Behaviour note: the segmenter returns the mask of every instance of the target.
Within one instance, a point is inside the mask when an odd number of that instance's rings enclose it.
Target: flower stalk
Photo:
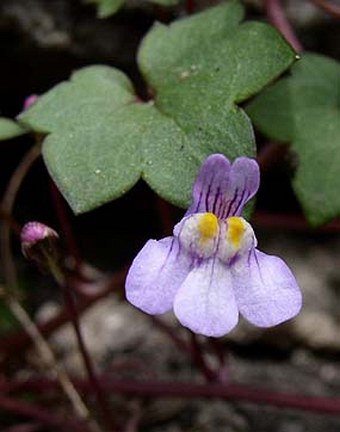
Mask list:
[[[18,321],[23,326],[35,345],[36,349],[41,356],[46,366],[55,372],[58,378],[60,384],[64,392],[70,401],[78,417],[86,422],[93,432],[100,432],[100,429],[94,420],[91,419],[90,414],[87,408],[63,367],[58,363],[52,350],[43,337],[35,324],[21,305],[13,296],[5,294],[5,300],[9,308]]]
[[[299,53],[303,51],[303,47],[300,41],[296,35],[294,30],[287,18],[283,9],[281,0],[265,0],[265,4],[267,15],[270,21],[282,34],[290,44],[291,44],[295,51]]]
[[[28,150],[12,175],[3,197],[1,204],[1,209],[11,223],[4,223],[1,229],[1,250],[3,261],[6,286],[1,288],[1,294],[12,313],[22,326],[25,332],[32,341],[36,349],[40,354],[47,367],[55,372],[60,385],[66,396],[69,400],[77,416],[86,421],[93,432],[99,431],[95,423],[90,420],[90,416],[86,406],[83,402],[62,366],[58,363],[52,350],[37,326],[24,309],[16,297],[18,289],[17,274],[12,252],[11,241],[11,227],[18,228],[16,223],[13,223],[12,215],[15,201],[20,188],[27,174],[32,166],[41,155],[41,143],[38,141],[35,145]]]
[[[69,312],[70,319],[75,333],[79,349],[89,381],[93,389],[104,422],[110,431],[114,431],[115,429],[111,414],[105,398],[101,390],[100,385],[97,379],[92,360],[85,343],[81,330],[78,313],[73,292],[67,280],[66,273],[60,259],[61,253],[59,250],[59,244],[55,242],[57,234],[52,230],[44,225],[37,222],[29,222],[24,227],[22,231],[22,245],[26,256],[32,256],[39,267],[48,269],[51,274],[61,289],[63,294],[65,305]],[[36,250],[33,256],[32,250]],[[30,236],[31,231],[35,232]],[[30,244],[27,239],[31,240]],[[36,228],[40,225],[40,229]]]

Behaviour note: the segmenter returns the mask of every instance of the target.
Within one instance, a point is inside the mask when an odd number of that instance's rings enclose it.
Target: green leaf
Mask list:
[[[10,119],[6,118],[0,117],[0,140],[7,140],[24,134],[28,132],[25,128],[18,123]]]
[[[70,82],[61,83],[44,95],[19,118],[34,130],[48,134],[43,146],[43,155],[51,175],[75,212],[85,212],[124,194],[142,177],[162,197],[179,206],[187,206],[190,202],[192,184],[202,161],[211,153],[220,152],[233,159],[239,155],[255,155],[255,145],[251,123],[244,111],[236,105],[259,90],[289,66],[295,58],[294,52],[274,29],[264,24],[254,23],[240,24],[244,10],[237,1],[232,1],[191,17],[180,20],[168,26],[156,24],[144,39],[138,52],[138,64],[154,95],[154,100],[144,103],[138,99],[128,78],[116,69],[103,66],[95,66],[83,69],[72,75]]]
[[[299,62],[294,66],[290,77],[275,84],[262,93],[249,105],[247,110],[257,127],[264,133],[274,140],[290,142],[291,148],[296,154],[298,158],[298,166],[292,183],[296,194],[311,224],[318,225],[326,222],[340,215],[340,104],[340,63],[323,56],[314,54],[305,54]]]

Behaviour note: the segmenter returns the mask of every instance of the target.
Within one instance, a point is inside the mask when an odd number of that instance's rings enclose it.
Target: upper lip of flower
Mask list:
[[[220,219],[224,219],[230,216],[240,216],[244,206],[256,193],[259,187],[260,177],[258,164],[254,159],[243,157],[238,158],[231,164],[229,160],[224,156],[220,154],[214,154],[207,158],[202,166],[193,188],[193,201],[186,214],[206,212],[210,212],[214,214]]]
[[[193,201],[185,216],[174,228],[174,236],[158,241],[150,240],[136,257],[127,276],[126,287],[127,299],[137,307],[151,314],[163,313],[173,308],[177,317],[182,324],[195,332],[209,336],[220,336],[227,333],[237,324],[239,312],[253,324],[264,327],[275,325],[295,316],[301,308],[302,298],[296,280],[285,263],[279,258],[267,255],[256,249],[256,238],[250,224],[240,217],[244,206],[257,192],[259,185],[259,170],[257,162],[253,159],[242,157],[237,159],[231,164],[227,158],[219,153],[208,157],[202,166],[193,188]]]

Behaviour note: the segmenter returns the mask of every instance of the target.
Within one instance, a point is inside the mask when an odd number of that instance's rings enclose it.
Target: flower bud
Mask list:
[[[41,270],[47,270],[49,266],[48,262],[51,258],[54,262],[58,262],[60,257],[58,241],[59,241],[59,237],[56,231],[45,225],[39,222],[28,222],[23,226],[21,233],[21,246],[23,254],[26,258],[35,262]]]
[[[24,100],[23,109],[25,110],[29,108],[37,101],[38,97],[37,95],[33,94],[29,96]]]

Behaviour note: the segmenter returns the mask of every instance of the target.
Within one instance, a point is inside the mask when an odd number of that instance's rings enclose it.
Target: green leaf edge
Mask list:
[[[28,133],[30,131],[25,126],[14,120],[8,118],[2,117],[0,117],[0,141],[3,141],[11,139]]]
[[[298,81],[304,72],[305,65],[301,61],[304,57],[308,57],[311,60],[324,62],[339,68],[340,62],[334,59],[322,54],[314,52],[304,52],[302,56],[297,57],[297,62],[293,64],[290,70],[290,75],[276,83],[273,83],[265,87],[251,102],[246,105],[245,110],[258,130],[270,139],[274,140],[274,142],[289,144],[291,153],[297,158],[299,157],[295,147],[294,143],[299,142],[299,138],[294,136],[290,136],[284,132],[279,132],[261,123],[257,116],[256,109],[257,99],[260,99],[268,94],[275,87],[289,85],[289,83]],[[321,214],[317,215],[313,214],[303,200],[302,196],[306,193],[300,189],[300,185],[297,181],[296,174],[291,178],[292,187],[307,220],[311,227],[317,228],[330,222],[340,215],[340,211],[336,212],[333,212],[333,215],[323,216]],[[252,119],[256,116],[255,120]]]
[[[78,208],[73,205],[72,206],[73,209],[77,214],[92,210],[93,209],[98,207],[108,201],[105,201],[101,203],[89,208],[90,207],[82,208]],[[112,199],[115,199],[123,195],[126,191],[114,196]],[[229,3],[239,5],[239,1],[233,0]],[[148,183],[151,188],[157,193],[158,193],[157,188],[154,187]],[[176,205],[183,206],[187,204],[177,202]],[[145,178],[145,176],[142,170],[141,174],[141,178]],[[137,182],[133,182],[130,186],[131,187]],[[70,80],[63,82],[64,83],[68,83],[69,81]],[[72,79],[72,74],[70,79],[71,81]],[[290,63],[294,60],[292,59]],[[160,112],[162,114],[163,114],[161,110]],[[254,155],[250,155],[248,156],[252,156]],[[170,202],[174,202],[173,200]],[[275,79],[275,77],[272,78]],[[96,66],[91,66],[94,67]]]

